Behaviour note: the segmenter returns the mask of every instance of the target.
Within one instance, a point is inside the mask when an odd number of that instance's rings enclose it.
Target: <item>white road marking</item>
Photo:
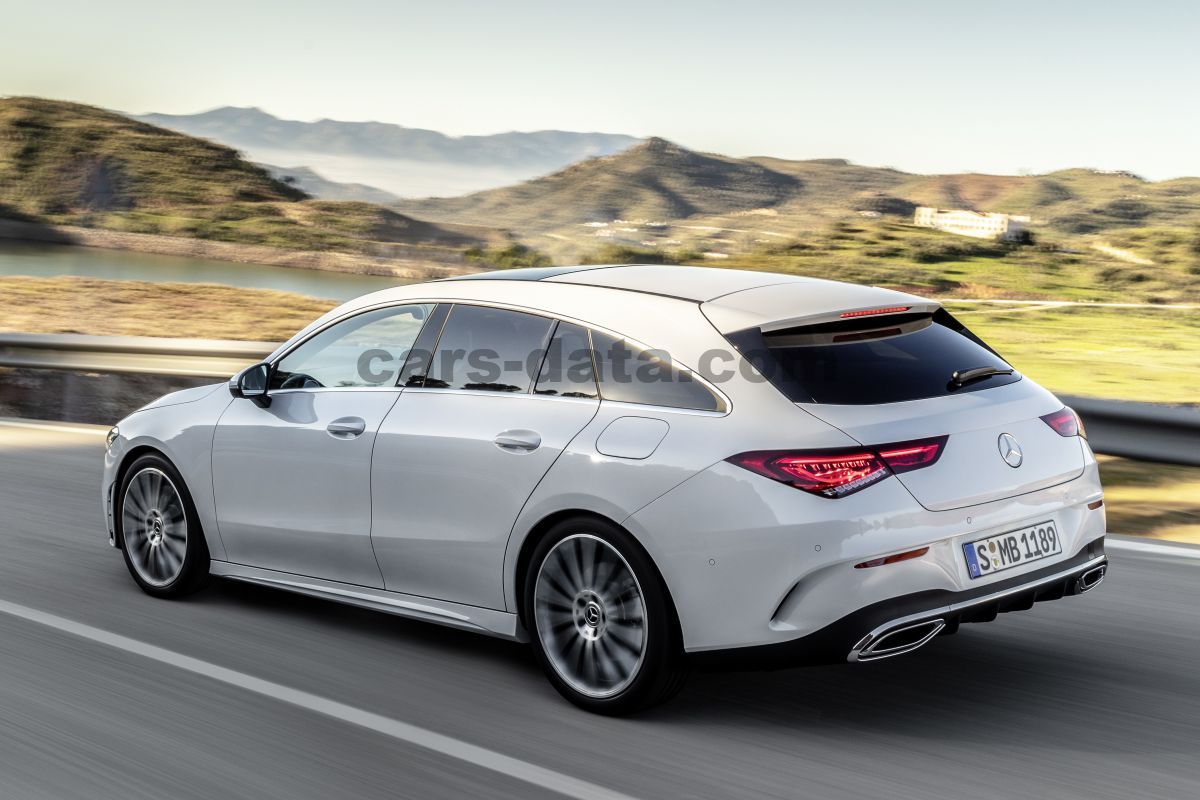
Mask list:
[[[1141,540],[1123,537],[1118,539],[1108,535],[1105,540],[1105,545],[1107,549],[1121,550],[1195,560],[1200,560],[1200,548],[1161,542],[1153,540]]]
[[[56,432],[105,436],[112,426],[88,426],[54,422],[42,422],[5,418],[0,418],[0,426],[13,427]]]
[[[304,691],[298,690],[98,628],[24,606],[0,600],[0,613],[32,622],[72,635],[131,653],[335,719],[365,728],[413,745],[472,764],[558,794],[583,800],[634,800],[629,796],[563,773],[558,772],[423,728],[366,711]]]

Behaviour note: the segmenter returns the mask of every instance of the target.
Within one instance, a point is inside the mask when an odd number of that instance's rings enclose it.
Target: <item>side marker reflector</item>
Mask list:
[[[881,566],[921,557],[928,553],[929,547],[924,547],[918,549],[885,557],[862,562],[855,565],[855,569],[863,569]]]

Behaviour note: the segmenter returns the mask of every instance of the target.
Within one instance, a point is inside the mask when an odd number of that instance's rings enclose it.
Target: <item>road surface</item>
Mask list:
[[[1125,550],[1114,552],[1111,575],[1097,591],[963,629],[910,656],[871,664],[774,672],[695,675],[675,702],[636,719],[608,719],[581,713],[557,697],[522,646],[258,588],[220,582],[184,602],[155,601],[136,590],[117,552],[106,546],[98,500],[102,437],[95,432],[0,426],[0,796],[18,798],[509,798],[561,797],[710,798],[1179,798],[1200,798],[1200,561]]]

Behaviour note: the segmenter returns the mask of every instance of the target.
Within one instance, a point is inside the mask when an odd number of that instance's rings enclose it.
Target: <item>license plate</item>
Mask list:
[[[970,579],[975,579],[1062,553],[1062,544],[1053,521],[1045,521],[1023,528],[964,544],[963,549]]]

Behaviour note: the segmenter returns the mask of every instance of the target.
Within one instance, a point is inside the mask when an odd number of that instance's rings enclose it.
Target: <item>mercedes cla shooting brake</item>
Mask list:
[[[750,271],[637,265],[512,270],[387,289],[338,306],[229,382],[172,393],[121,420],[108,439],[102,490],[108,531],[139,587],[155,597],[180,597],[218,575],[531,643],[553,686],[570,701],[593,711],[622,714],[662,701],[678,690],[689,665],[704,661],[781,666],[880,659],[909,652],[967,623],[1092,589],[1105,576],[1105,519],[1097,465],[1075,412],[1012,367],[935,301],[879,288]]]

